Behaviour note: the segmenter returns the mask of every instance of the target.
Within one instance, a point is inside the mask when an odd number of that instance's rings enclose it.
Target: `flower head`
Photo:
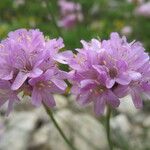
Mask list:
[[[78,3],[71,2],[64,0],[59,0],[58,3],[60,7],[61,16],[61,20],[58,22],[59,26],[67,28],[67,29],[73,27],[77,22],[81,22],[83,19],[83,15],[81,11],[81,5]]]
[[[0,92],[1,102],[2,105],[8,99],[11,106],[8,110],[10,111],[12,109],[12,102],[14,102],[17,96],[13,95],[17,94],[22,91],[26,94],[32,95],[31,99],[32,99],[33,104],[38,105],[43,101],[49,106],[54,106],[55,102],[51,94],[60,92],[64,92],[66,85],[63,80],[67,75],[58,69],[56,59],[55,61],[55,56],[62,47],[64,47],[63,41],[61,38],[57,39],[51,39],[49,40],[44,37],[43,33],[38,30],[32,30],[20,29],[13,32],[10,32],[5,40],[1,41],[0,46],[0,88],[6,88],[5,91],[3,89],[1,93]],[[5,84],[3,84],[6,83],[6,87]],[[7,93],[6,91],[7,88]]]
[[[71,68],[70,75],[70,80],[72,84],[72,92],[77,96],[77,100],[80,104],[84,105],[93,102],[96,115],[97,114],[103,114],[105,105],[109,105],[113,107],[118,107],[120,102],[119,99],[131,93],[136,108],[141,108],[142,104],[141,98],[141,94],[149,91],[150,83],[149,70],[150,66],[149,57],[142,46],[139,42],[134,42],[128,43],[125,37],[121,37],[116,33],[112,33],[109,40],[105,40],[101,41],[94,39],[89,42],[81,41],[83,48],[79,49],[75,49],[78,51],[77,55],[72,55],[68,52],[64,52],[58,55],[58,60],[62,63],[68,64]]]

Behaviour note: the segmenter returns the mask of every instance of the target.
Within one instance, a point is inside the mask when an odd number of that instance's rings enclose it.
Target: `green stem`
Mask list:
[[[66,143],[70,148],[72,150],[77,150],[71,143],[66,136],[60,127],[55,119],[51,110],[43,103],[43,105],[46,111],[53,123],[60,134]]]
[[[63,37],[62,34],[61,30],[58,25],[55,17],[53,13],[53,7],[52,0],[45,0],[47,8],[51,15],[52,20],[55,27],[59,36]]]
[[[112,150],[113,150],[113,147],[110,135],[110,121],[111,113],[111,109],[108,105],[106,117],[106,128],[107,136],[107,140],[109,145],[109,149]]]

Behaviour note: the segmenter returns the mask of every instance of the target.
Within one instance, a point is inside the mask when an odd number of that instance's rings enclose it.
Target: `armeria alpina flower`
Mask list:
[[[149,17],[150,17],[150,2],[146,2],[148,3],[144,3],[137,7],[135,11],[135,14],[140,16]]]
[[[0,106],[1,106],[8,101],[8,106],[7,115],[10,113],[13,108],[13,106],[14,102],[19,101],[19,99],[17,95],[17,92],[16,91],[12,91],[11,88],[11,83],[9,81],[1,80],[0,81]]]
[[[72,84],[72,92],[77,96],[77,100],[79,103],[84,105],[93,102],[96,115],[97,114],[103,114],[105,105],[109,105],[113,107],[118,107],[120,102],[119,99],[129,94],[131,94],[134,103],[136,108],[141,108],[142,105],[141,96],[144,92],[148,93],[150,85],[149,70],[150,66],[148,54],[144,52],[144,49],[140,43],[136,42],[128,43],[125,37],[121,38],[119,36],[117,33],[112,33],[109,40],[105,40],[101,41],[94,39],[90,42],[80,41],[83,45],[83,49],[77,49],[78,52],[77,55],[74,55],[69,52],[64,52],[57,55],[57,60],[62,63],[69,65],[71,69],[70,76],[70,80]]]
[[[10,32],[7,38],[0,43],[0,79],[1,83],[7,83],[5,88],[5,84],[3,84],[4,88],[9,89],[7,93],[3,90],[0,90],[1,105],[7,100],[9,100],[9,105],[8,111],[12,110],[12,103],[16,97],[11,95],[17,94],[22,91],[29,96],[32,95],[31,99],[34,105],[39,106],[42,101],[50,107],[53,107],[55,104],[52,94],[55,93],[63,93],[67,85],[63,80],[63,79],[67,78],[67,74],[62,71],[58,69],[58,66],[55,57],[59,50],[64,47],[63,41],[61,38],[57,39],[45,39],[43,33],[38,30],[32,30],[20,29],[13,32]],[[9,82],[9,86],[7,85]],[[0,87],[1,89],[1,84]]]
[[[29,80],[29,84],[33,87],[32,97],[32,103],[37,106],[40,106],[42,102],[43,101],[46,105],[50,107],[55,106],[55,102],[53,97],[52,94],[55,93],[63,93],[65,90],[67,86],[63,79],[66,78],[65,74],[66,73],[55,68],[54,69],[50,69],[45,72],[45,73],[40,76],[36,78],[33,78]]]
[[[70,1],[63,0],[59,0],[58,3],[60,7],[61,18],[58,23],[60,27],[64,27],[68,29],[68,28],[72,28],[77,22],[81,22],[83,19],[83,15],[81,9],[81,5],[79,3],[75,3]]]
[[[11,90],[15,90],[19,89],[28,77],[36,77],[42,74],[43,72],[39,67],[39,66],[42,62],[44,60],[44,56],[45,50],[44,52],[45,46],[44,37],[42,33],[37,30],[30,30],[28,31],[24,29],[21,29],[14,32],[10,32],[7,39],[2,42],[3,47],[4,51],[5,52],[1,53],[0,54],[2,58],[4,54],[4,61],[8,66],[12,67],[11,68],[10,72],[13,72],[14,76],[16,76],[11,88],[13,89]],[[6,72],[8,68],[3,68],[3,70],[0,70],[2,72]],[[11,59],[7,62],[9,63],[5,62],[9,59]],[[0,64],[3,66],[3,63]]]
[[[123,94],[131,94],[133,101],[134,104],[136,108],[141,108],[142,106],[142,102],[141,97],[142,93],[146,92],[147,94],[147,90],[143,88],[143,84],[146,84],[149,88],[149,83],[150,79],[148,73],[149,75],[149,70],[150,66],[149,61],[149,57],[142,45],[141,43],[137,42],[127,43],[126,38],[124,37],[121,39],[118,34],[111,34],[111,36],[110,40],[105,41],[104,40],[102,44],[103,48],[107,49],[107,50],[111,55],[114,59],[119,59],[127,63],[127,71],[124,72],[127,73],[127,74],[130,80],[130,82],[126,85],[121,84],[121,83],[114,88],[115,89],[113,90],[118,92],[116,94],[120,97],[126,96]],[[143,69],[144,67],[145,69],[145,70]]]
[[[133,30],[131,26],[124,26],[121,30],[122,35],[129,36],[132,34]]]

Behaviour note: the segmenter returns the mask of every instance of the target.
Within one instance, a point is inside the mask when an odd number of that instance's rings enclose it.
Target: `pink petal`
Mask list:
[[[122,85],[126,85],[130,83],[131,79],[128,74],[121,74],[117,79],[116,77],[116,82]]]
[[[116,62],[116,65],[119,70],[119,72],[123,72],[127,70],[127,63],[125,61],[119,60]]]
[[[31,102],[32,100],[32,104],[38,107],[41,105],[42,100],[41,91],[40,91],[35,88],[33,88],[31,99],[32,99]]]
[[[43,75],[45,80],[49,80],[54,77],[55,71],[54,69],[48,69]]]
[[[109,79],[107,79],[106,82],[106,87],[108,88],[112,88],[115,83],[115,80],[111,79],[113,80]]]
[[[68,61],[73,58],[73,53],[70,51],[65,51],[63,52],[62,52],[56,55],[54,59],[59,62],[63,64],[68,64]]]
[[[50,80],[59,88],[62,90],[65,90],[67,87],[67,85],[63,80],[55,79]]]
[[[142,77],[141,73],[133,71],[129,71],[128,73],[132,80],[137,80],[141,78]]]
[[[131,94],[134,105],[137,109],[141,109],[143,107],[143,103],[140,95],[138,92],[132,90]]]
[[[7,75],[1,78],[4,80],[11,80],[13,77],[13,71],[11,71],[10,74]]]
[[[82,106],[86,105],[87,104],[91,101],[91,97],[90,99],[89,95],[90,97],[89,93],[83,93],[85,94],[80,94],[77,98],[77,102]]]
[[[35,78],[41,75],[43,72],[41,69],[37,68],[33,69],[34,70],[30,73],[30,77]]]
[[[47,92],[48,93],[43,93],[42,96],[44,103],[49,107],[54,107],[56,104],[53,96]]]
[[[106,71],[105,68],[99,65],[92,65],[92,66],[97,72],[101,74],[105,72]]]
[[[118,87],[113,90],[113,91],[117,97],[118,96],[120,98],[122,98],[128,95],[129,93],[128,94],[129,90],[128,86],[123,86],[119,85],[121,86],[116,86]]]
[[[95,102],[94,103],[94,110],[97,116],[100,115],[102,115],[104,112],[105,106],[105,102],[104,98],[99,96],[100,97],[97,97]]]
[[[22,72],[20,71],[14,81],[11,87],[12,90],[16,90],[19,89],[28,77],[30,75],[28,73]]]
[[[109,91],[106,93],[106,94],[105,98],[108,104],[109,104],[113,107],[115,108],[119,106],[120,102],[119,99],[113,92]]]
[[[91,79],[86,79],[84,80],[83,80],[80,82],[81,86],[81,88],[83,88],[89,85],[91,85],[95,84],[95,81]]]

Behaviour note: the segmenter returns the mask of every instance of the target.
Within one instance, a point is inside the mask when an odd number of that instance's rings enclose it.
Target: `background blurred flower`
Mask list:
[[[81,5],[79,3],[75,3],[70,1],[63,0],[59,0],[58,3],[60,8],[61,18],[58,23],[59,26],[62,27],[66,28],[70,28],[76,25],[77,22],[79,22],[83,21],[83,16],[81,8]]]
[[[137,15],[146,17],[150,17],[150,2],[146,2],[148,3],[145,3],[136,8],[135,13]]]
[[[131,35],[133,30],[131,26],[126,26],[122,28],[121,33],[126,36],[130,36]]]

